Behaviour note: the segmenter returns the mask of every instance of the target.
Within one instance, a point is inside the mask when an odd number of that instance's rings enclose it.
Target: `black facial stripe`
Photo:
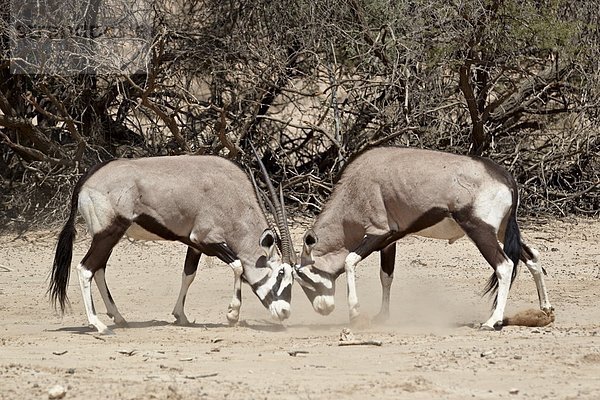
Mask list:
[[[288,302],[292,301],[291,300],[291,297],[292,285],[290,284],[284,288],[280,297],[284,300]]]
[[[273,301],[273,298],[272,291],[267,292],[267,293],[264,299],[262,299],[258,296],[257,292],[258,288],[259,288],[266,283],[269,278],[269,276],[267,275],[258,281],[253,284],[250,284],[251,288],[252,288],[254,293],[259,299],[264,306],[268,308]]]
[[[267,275],[260,280],[250,285],[252,288],[255,293],[258,289],[260,287],[266,283],[269,278],[269,276]]]
[[[265,297],[264,299],[260,299],[260,298],[257,294],[257,296],[263,305],[268,308],[274,300],[273,296],[273,292],[269,291]],[[255,293],[256,295],[256,292]]]
[[[284,279],[285,274],[278,274],[276,281],[274,285],[271,289],[271,291],[275,294],[277,294],[279,290],[282,283],[283,277]]]
[[[317,294],[330,295],[334,295],[334,287],[333,287],[335,280],[334,275],[317,269],[312,267],[311,272],[320,276],[328,280],[332,283],[332,288],[329,288],[324,284],[320,282],[316,282],[309,278],[307,275],[300,271],[296,271],[296,275],[297,275],[299,279],[310,284],[313,288],[307,288],[301,285],[305,289],[313,291]]]
[[[264,277],[260,280],[255,283],[250,285],[254,292],[261,301],[264,306],[269,307],[271,303],[277,299],[281,299],[287,301],[291,298],[291,289],[292,285],[288,284],[283,290],[281,295],[279,297],[277,294],[281,287],[285,274],[278,274],[274,285],[270,289],[267,293],[264,299],[260,299],[256,291],[267,282],[270,277],[268,275]]]
[[[306,295],[309,301],[312,303],[317,295],[318,295],[318,293],[310,288],[303,286],[301,286],[302,289]]]

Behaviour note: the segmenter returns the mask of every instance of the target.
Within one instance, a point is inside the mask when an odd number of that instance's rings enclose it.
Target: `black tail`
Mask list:
[[[506,255],[513,263],[513,267],[511,279],[511,288],[518,272],[518,264],[521,254],[522,248],[520,232],[516,218],[516,210],[517,206],[515,201],[513,205],[512,210],[507,223],[505,233],[503,250]],[[498,280],[495,271],[490,277],[484,289],[484,295],[489,293],[495,296],[494,300],[493,307],[496,308],[497,302]]]
[[[64,312],[67,304],[68,304],[67,291],[69,280],[73,249],[73,244],[76,234],[76,230],[75,225],[78,208],[78,202],[79,194],[84,183],[98,170],[113,160],[108,160],[95,165],[91,168],[79,179],[74,188],[71,200],[71,208],[69,217],[59,236],[51,274],[50,286],[47,292],[55,308],[58,301],[62,312]]]
[[[67,288],[69,281],[73,249],[73,244],[76,234],[75,222],[78,208],[78,200],[79,184],[75,190],[72,197],[70,215],[65,225],[59,235],[51,275],[50,285],[48,291],[51,301],[55,308],[59,304],[63,313],[68,303],[67,292]]]

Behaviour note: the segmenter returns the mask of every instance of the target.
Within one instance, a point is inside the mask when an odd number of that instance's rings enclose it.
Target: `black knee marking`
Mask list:
[[[196,273],[198,266],[202,253],[194,248],[188,246],[187,252],[184,264],[184,273],[188,276]]]
[[[394,272],[395,266],[396,249],[396,245],[397,244],[393,243],[381,250],[380,255],[380,260],[381,268],[388,276],[392,276]]]

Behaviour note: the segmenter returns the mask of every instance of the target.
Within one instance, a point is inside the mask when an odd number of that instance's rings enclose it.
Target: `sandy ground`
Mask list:
[[[292,316],[284,328],[268,320],[268,314],[246,285],[240,326],[227,327],[225,313],[231,294],[232,272],[217,259],[204,259],[188,296],[186,311],[193,325],[187,327],[173,326],[170,313],[177,296],[185,250],[180,244],[122,241],[112,254],[106,278],[121,312],[130,323],[130,328],[116,328],[114,336],[97,336],[87,325],[75,272],[68,290],[73,307],[63,318],[52,309],[45,294],[57,232],[28,234],[19,238],[0,236],[0,399],[47,399],[49,388],[59,384],[66,390],[66,399],[371,399],[467,399],[529,398],[534,399],[600,399],[600,222],[585,220],[567,222],[554,222],[524,228],[524,238],[539,250],[546,270],[550,298],[556,310],[556,323],[543,328],[507,327],[498,332],[485,332],[472,328],[489,317],[490,301],[479,296],[491,271],[472,244],[464,239],[454,244],[411,237],[400,242],[395,280],[392,290],[392,314],[388,324],[352,331],[357,339],[382,341],[382,346],[338,346],[340,333],[347,325],[344,276],[338,281],[337,308],[329,317],[317,316],[297,284],[293,291]],[[358,269],[358,292],[363,312],[374,315],[381,304],[377,254],[367,259]],[[527,270],[523,267],[510,295],[506,314],[537,306],[535,287]],[[81,260],[89,240],[82,234],[77,238],[74,264]],[[99,313],[105,311],[97,293],[95,297]],[[111,322],[102,313],[104,323]]]

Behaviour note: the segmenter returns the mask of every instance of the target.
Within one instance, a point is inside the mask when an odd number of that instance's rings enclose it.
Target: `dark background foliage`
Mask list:
[[[600,215],[600,113],[600,18],[598,1],[391,1],[377,0],[296,1],[148,0],[77,1],[79,12],[48,0],[32,3],[0,1],[1,22],[0,99],[0,217],[4,229],[24,229],[62,224],[74,182],[89,167],[108,158],[182,154],[218,154],[251,169],[257,168],[248,143],[255,143],[274,180],[283,184],[287,204],[296,212],[318,212],[343,166],[356,154],[371,146],[404,145],[489,157],[509,169],[520,183],[522,208],[527,215]],[[88,49],[64,55],[51,63],[39,57],[20,64],[14,38],[68,39]],[[108,39],[132,37],[125,52],[104,51]],[[130,62],[133,52],[141,62]]]

